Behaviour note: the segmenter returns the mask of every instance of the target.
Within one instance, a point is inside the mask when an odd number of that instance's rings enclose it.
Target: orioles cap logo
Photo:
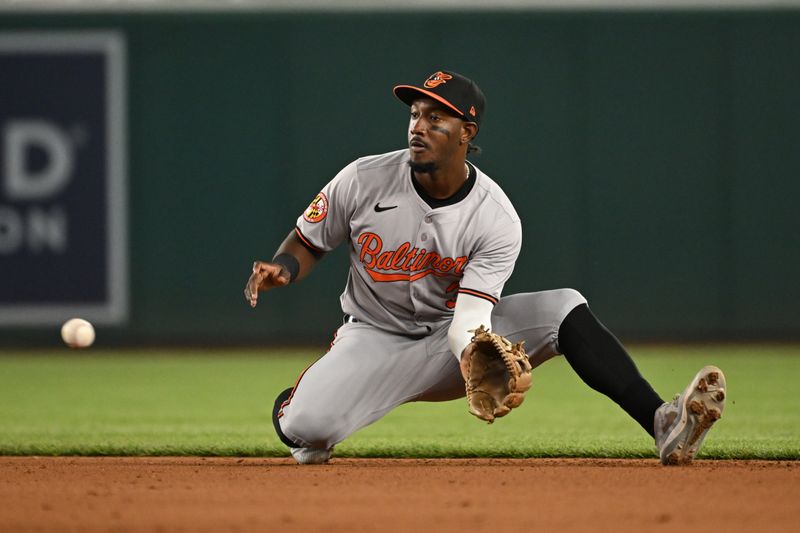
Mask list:
[[[452,79],[452,76],[441,71],[438,71],[430,76],[424,83],[424,87],[429,88],[434,88],[442,84],[446,83],[446,81]]]

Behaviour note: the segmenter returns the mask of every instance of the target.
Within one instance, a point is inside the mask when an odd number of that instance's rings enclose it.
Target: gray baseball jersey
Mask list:
[[[342,310],[347,314],[387,331],[415,336],[427,334],[452,317],[456,296],[460,292],[483,298],[495,304],[499,300],[503,286],[510,276],[521,246],[521,222],[511,203],[497,184],[473,165],[469,165],[472,187],[461,201],[433,209],[420,195],[412,180],[407,149],[361,158],[347,166],[318,194],[304,214],[298,218],[296,231],[305,244],[318,251],[329,251],[346,240],[350,241],[350,271],[346,287],[341,297]]]
[[[355,318],[340,327],[329,351],[303,373],[277,413],[282,433],[301,447],[328,450],[359,429],[375,421],[400,404],[412,401],[439,401],[462,397],[465,392],[458,361],[451,353],[447,335],[458,293],[466,294],[495,303],[491,316],[493,330],[515,343],[524,339],[533,367],[558,353],[557,331],[565,316],[576,306],[586,301],[576,290],[564,289],[513,295],[501,298],[502,287],[510,276],[521,245],[521,222],[507,197],[495,182],[471,164],[464,188],[446,202],[432,199],[412,180],[406,149],[386,154],[361,158],[347,166],[319,193],[297,222],[296,233],[311,250],[327,251],[348,240],[350,247],[350,272],[341,300],[343,312]]]

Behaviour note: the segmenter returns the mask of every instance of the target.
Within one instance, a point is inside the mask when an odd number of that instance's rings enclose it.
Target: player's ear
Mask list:
[[[468,144],[476,136],[478,131],[478,127],[476,123],[472,122],[462,122],[461,135],[461,139],[460,137],[461,144]]]

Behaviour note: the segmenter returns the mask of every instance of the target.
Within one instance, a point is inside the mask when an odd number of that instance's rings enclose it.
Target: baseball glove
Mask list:
[[[481,325],[478,329],[470,330],[474,335],[463,356],[467,361],[462,363],[465,376],[469,412],[477,417],[490,423],[496,418],[504,416],[513,409],[521,405],[524,399],[524,394],[532,385],[531,365],[523,348],[524,341],[513,344],[500,335],[490,332]]]

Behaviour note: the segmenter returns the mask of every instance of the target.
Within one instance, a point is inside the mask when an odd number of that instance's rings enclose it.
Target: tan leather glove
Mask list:
[[[470,331],[474,333],[471,343],[463,351],[461,364],[465,379],[467,399],[470,413],[477,417],[490,423],[496,418],[504,416],[513,409],[521,405],[524,400],[524,394],[532,385],[531,365],[523,348],[524,342],[513,344],[503,337],[487,330],[481,325],[478,329]]]

